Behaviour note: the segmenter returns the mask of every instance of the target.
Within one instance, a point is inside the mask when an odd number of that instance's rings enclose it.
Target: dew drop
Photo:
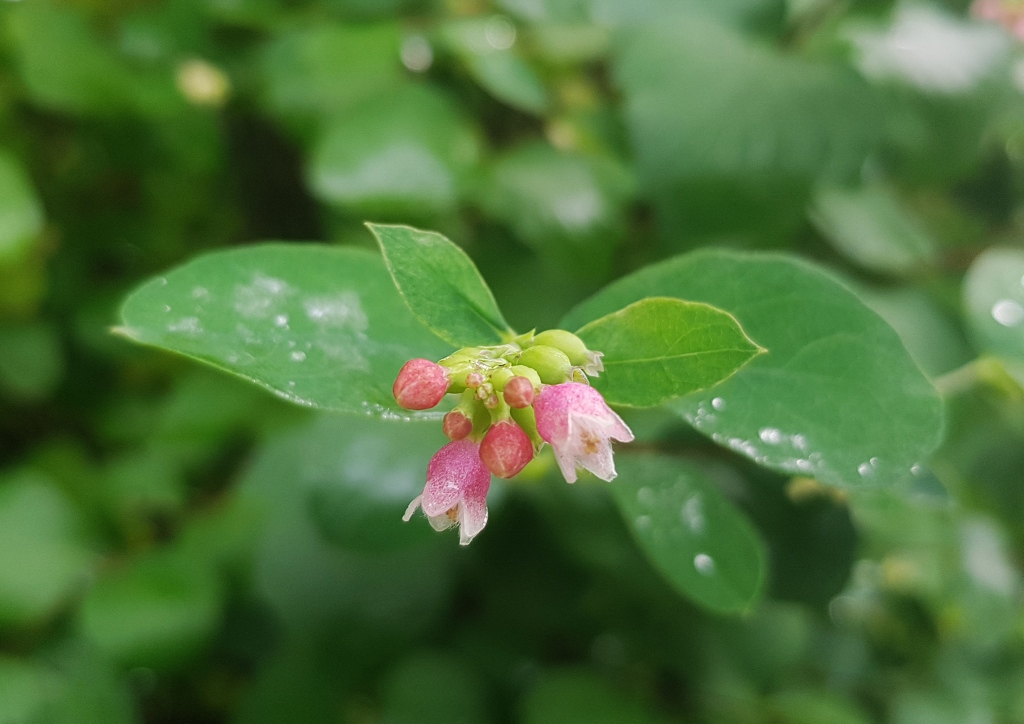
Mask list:
[[[1007,299],[1003,299],[995,303],[991,311],[992,317],[1000,324],[1006,327],[1013,327],[1024,321],[1024,307],[1019,302]]]
[[[157,281],[160,286],[164,286],[168,284],[168,282],[166,278],[162,277],[159,277]]]
[[[920,463],[915,463],[910,470],[911,474],[916,476],[921,474],[923,470]]]
[[[773,444],[771,445],[779,444],[782,440],[783,436],[781,431],[775,428],[769,427],[760,429],[759,436],[762,441],[768,444]]]
[[[433,62],[434,58],[433,50],[428,40],[421,35],[412,35],[403,40],[400,52],[401,61],[406,68],[414,72],[423,72],[429,69]]]
[[[717,397],[712,400],[712,404],[713,408],[720,411],[725,409],[726,403],[724,399],[720,397]]]
[[[306,358],[306,353],[301,351],[295,351],[290,354],[292,360],[298,362],[303,362]]]
[[[865,462],[858,466],[858,472],[862,477],[866,477],[872,475],[874,471],[873,467],[869,462]]]
[[[700,553],[695,556],[694,561],[694,568],[700,573],[704,575],[712,575],[715,571],[715,563],[712,557],[704,553]]]
[[[288,322],[288,316],[284,314],[280,314],[275,317],[274,321],[275,325],[279,327],[283,327],[287,326]]]
[[[163,307],[163,311],[166,313],[171,311],[171,309],[172,309],[170,305],[164,305]]]
[[[652,506],[656,501],[656,497],[654,491],[650,488],[645,486],[640,488],[637,492],[637,502],[645,506]]]
[[[509,20],[501,16],[495,16],[488,21],[485,27],[485,37],[487,42],[493,49],[500,50],[507,50],[513,46],[516,39],[516,29]]]

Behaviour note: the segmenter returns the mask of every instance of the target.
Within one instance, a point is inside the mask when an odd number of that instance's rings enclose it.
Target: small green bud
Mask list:
[[[572,364],[567,355],[556,348],[544,345],[536,345],[523,351],[518,361],[519,365],[529,367],[535,370],[544,384],[558,384],[571,380]]]
[[[534,345],[543,345],[553,347],[565,353],[573,366],[583,366],[589,363],[589,351],[583,341],[576,335],[564,330],[556,329],[542,332],[534,337]]]

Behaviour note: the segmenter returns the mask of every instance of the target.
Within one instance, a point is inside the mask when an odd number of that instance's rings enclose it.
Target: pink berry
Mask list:
[[[436,406],[446,394],[449,385],[448,372],[444,367],[426,359],[412,359],[404,365],[398,375],[393,387],[394,397],[400,406],[409,410],[425,410]]]
[[[515,376],[506,383],[503,393],[505,401],[511,408],[525,408],[530,406],[533,402],[535,391],[532,382],[524,376]]]
[[[480,447],[480,458],[491,473],[500,478],[512,478],[522,470],[534,457],[533,445],[524,431],[513,420],[503,420],[492,425],[485,435]]]
[[[449,439],[454,441],[466,438],[472,431],[473,426],[472,420],[460,411],[454,410],[447,413],[443,420],[443,432]]]

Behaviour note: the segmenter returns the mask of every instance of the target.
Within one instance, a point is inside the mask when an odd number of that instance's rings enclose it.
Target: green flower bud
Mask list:
[[[523,351],[518,361],[519,365],[529,367],[535,370],[544,384],[559,384],[570,380],[572,372],[572,363],[565,353],[553,347],[542,345],[536,345]]]
[[[537,451],[545,443],[538,433],[534,408],[531,406],[523,408],[513,408],[509,410],[512,418],[524,431],[530,439]]]
[[[499,392],[503,391],[506,383],[515,375],[510,368],[501,368],[492,374],[490,381],[494,389]]]
[[[583,366],[589,363],[589,351],[583,341],[576,335],[564,330],[556,329],[542,332],[534,337],[534,345],[543,345],[556,348],[566,354],[573,366]]]

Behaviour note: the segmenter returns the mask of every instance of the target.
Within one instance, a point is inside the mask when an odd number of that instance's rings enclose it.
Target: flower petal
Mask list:
[[[483,477],[489,481],[489,473],[479,458],[479,445],[468,439],[464,439],[448,443],[436,453],[428,465],[427,480],[423,495],[422,507],[428,517],[441,515],[456,505],[461,499],[466,488]]]
[[[427,516],[429,522],[432,528],[436,531],[443,531],[449,529],[458,522],[460,511],[456,511],[456,515],[450,516],[447,511],[439,515]]]
[[[486,498],[489,489],[490,481],[489,475],[486,479],[476,482],[467,488],[459,510],[460,536],[460,545],[467,545],[485,527],[488,517]]]

